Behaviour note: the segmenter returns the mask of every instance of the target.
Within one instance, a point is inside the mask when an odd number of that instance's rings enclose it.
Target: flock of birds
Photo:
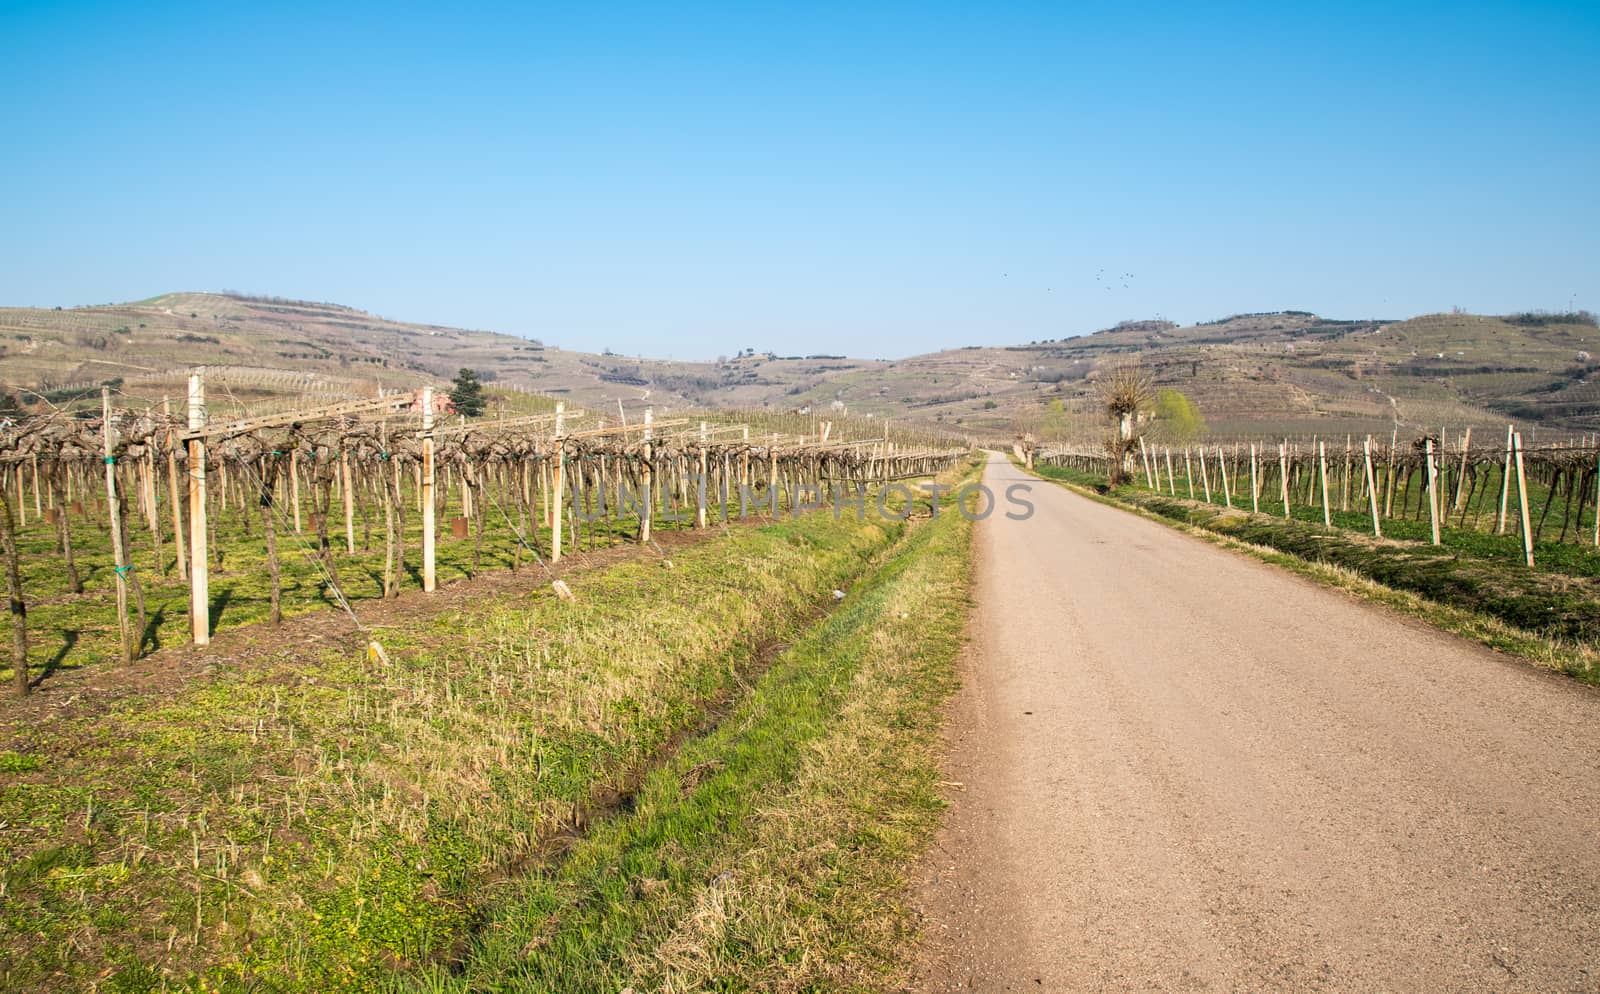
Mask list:
[[[1096,276],[1096,282],[1103,285],[1104,289],[1108,292],[1112,292],[1115,288],[1115,283],[1120,280],[1124,289],[1129,288],[1131,284],[1128,282],[1135,276],[1131,272],[1122,274],[1108,281],[1105,277],[1105,269],[1100,269]]]
[[[1108,280],[1106,276],[1106,270],[1102,268],[1096,273],[1095,282],[1102,285],[1106,292],[1113,292],[1116,287],[1115,284],[1120,280],[1122,289],[1127,289],[1131,287],[1130,281],[1134,278],[1134,274],[1130,272],[1113,277]],[[1010,273],[1003,273],[1001,278],[1008,278]],[[1045,292],[1053,292],[1053,287],[1047,287]]]

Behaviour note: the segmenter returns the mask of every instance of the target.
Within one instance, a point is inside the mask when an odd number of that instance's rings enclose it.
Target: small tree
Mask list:
[[[1106,449],[1111,458],[1110,483],[1115,486],[1127,481],[1130,454],[1137,446],[1136,426],[1138,412],[1149,407],[1153,391],[1151,376],[1135,361],[1117,365],[1104,372],[1097,384],[1105,409],[1115,426],[1106,439]]]
[[[1165,388],[1158,391],[1155,407],[1155,417],[1160,425],[1163,437],[1172,442],[1187,443],[1204,436],[1208,429],[1203,415],[1187,396],[1178,390]]]
[[[449,396],[456,412],[466,417],[477,417],[485,411],[486,403],[480,378],[476,372],[467,368],[460,368],[454,380]]]

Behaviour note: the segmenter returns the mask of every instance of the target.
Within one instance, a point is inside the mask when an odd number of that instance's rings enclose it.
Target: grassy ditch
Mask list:
[[[308,661],[253,660],[160,699],[135,694],[90,720],[51,720],[0,746],[0,988],[44,990],[378,990],[491,970],[486,941],[522,923],[508,912],[551,880],[576,880],[613,824],[648,828],[667,799],[721,798],[722,807],[683,808],[657,855],[703,858],[757,834],[773,841],[805,819],[824,865],[879,875],[836,879],[829,888],[862,896],[857,909],[882,909],[897,862],[933,818],[930,701],[948,686],[964,593],[964,523],[946,512],[934,527],[818,513],[759,527],[737,528],[674,554],[672,565],[643,559],[570,579],[576,599],[508,594],[386,634],[387,665],[335,655]],[[775,912],[822,944],[832,934],[826,902]],[[832,747],[867,770],[826,768],[838,781],[788,796]],[[632,875],[639,895],[676,895],[683,877]],[[893,608],[897,639],[918,638],[907,658],[871,626]],[[835,588],[851,591],[823,626],[854,619],[850,628],[815,627]],[[750,712],[748,682],[761,672],[762,708]],[[897,581],[920,563],[916,590]],[[937,559],[942,588],[934,591],[927,569]],[[708,716],[734,710],[707,734]]]
[[[1444,627],[1557,668],[1585,682],[1600,683],[1600,667],[1596,667],[1596,650],[1600,645],[1600,580],[1530,568],[1497,554],[1475,555],[1471,543],[1435,547],[1425,541],[1381,540],[1317,523],[1234,510],[1124,486],[1106,492],[1104,477],[1063,467],[1038,467],[1039,476],[1100,491],[1115,502],[1252,547],[1263,548],[1300,561],[1327,566],[1388,589],[1408,593],[1450,611],[1432,618]],[[1498,623],[1486,626],[1472,621],[1472,615]]]
[[[475,943],[454,964],[439,964],[401,985],[408,991],[584,992],[714,990],[896,990],[906,979],[909,929],[904,874],[924,847],[941,809],[936,750],[941,701],[953,690],[966,610],[970,524],[948,509],[935,521],[920,525],[853,589],[838,610],[813,626],[775,661],[713,732],[695,741],[644,781],[627,813],[591,831],[552,872],[521,877],[502,888]]]

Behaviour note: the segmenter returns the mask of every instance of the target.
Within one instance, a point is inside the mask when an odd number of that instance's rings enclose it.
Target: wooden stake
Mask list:
[[[144,487],[143,488],[147,527],[155,537],[155,543],[158,554],[157,565],[159,569],[160,530],[159,511],[156,493],[156,479],[157,473],[155,460],[154,447],[146,449],[146,456],[141,466]]]
[[[302,523],[298,466],[298,453],[296,445],[289,448],[289,459],[293,523],[296,534],[300,534],[302,530]]]
[[[1391,446],[1388,451],[1386,472],[1385,489],[1384,516],[1391,517],[1395,484],[1395,463],[1397,447],[1398,430],[1396,425],[1392,430]]]
[[[1321,440],[1318,444],[1320,488],[1325,527],[1331,527],[1331,512],[1330,495],[1328,489],[1326,450],[1326,442]]]
[[[351,470],[347,451],[341,449],[340,457],[341,461],[341,492],[343,502],[347,543],[347,553],[353,555],[355,551],[353,520],[354,499]]]
[[[1231,510],[1231,492],[1228,469],[1223,450],[1219,445],[1217,450],[1219,469],[1219,476],[1224,494],[1226,506]]]
[[[1251,495],[1252,513],[1259,513],[1259,494],[1257,457],[1257,447],[1255,443],[1251,443],[1250,451]]]
[[[1434,449],[1432,439],[1425,440],[1425,464],[1427,487],[1427,497],[1430,520],[1431,543],[1435,546],[1440,545],[1439,501],[1438,497],[1439,479],[1434,458]]]
[[[749,437],[749,424],[743,425],[742,438],[744,445],[740,454],[739,481],[741,488],[747,488],[749,484],[749,453],[748,449]]]
[[[1287,520],[1291,517],[1288,475],[1288,467],[1286,449],[1286,443],[1280,443],[1280,475],[1281,495],[1284,506],[1284,515]]]
[[[1184,459],[1186,470],[1186,480],[1188,492],[1188,499],[1192,500],[1196,497],[1193,485],[1193,473],[1191,461],[1190,449],[1186,445],[1184,453]]]
[[[0,554],[3,554],[12,631],[11,655],[13,670],[13,690],[16,697],[26,697],[31,691],[27,658],[28,646],[25,603],[20,562],[13,523],[11,502],[4,492],[0,490]],[[19,505],[25,500],[20,488],[16,499]]]
[[[1176,497],[1176,492],[1172,456],[1170,447],[1165,448],[1165,458],[1169,491],[1169,495]]]
[[[706,491],[707,485],[707,454],[708,424],[702,420],[699,424],[700,442],[698,456],[697,509],[697,528],[703,530],[707,525]],[[831,429],[831,422],[825,422],[823,440],[825,442]]]
[[[1452,508],[1458,510],[1462,507],[1464,496],[1464,483],[1466,479],[1468,470],[1471,433],[1472,429],[1468,427],[1465,432],[1463,438],[1461,459],[1457,477]]]
[[[1347,432],[1347,441],[1343,464],[1343,469],[1341,489],[1341,511],[1349,512],[1349,503],[1351,476],[1352,437]]]
[[[653,409],[647,408],[644,415],[644,427],[642,451],[643,461],[641,469],[642,491],[642,504],[640,531],[640,543],[648,543],[651,539],[651,531],[653,512]]]
[[[1514,426],[1508,425],[1505,456],[1503,462],[1502,485],[1498,519],[1495,533],[1499,535],[1505,532],[1514,446]]]
[[[117,613],[122,657],[125,663],[131,663],[136,653],[128,613],[128,570],[127,554],[123,545],[120,508],[118,499],[110,404],[110,388],[102,386],[102,430],[108,517],[113,558]]]
[[[1526,565],[1531,568],[1534,564],[1533,538],[1530,526],[1530,519],[1522,445],[1520,434],[1513,431],[1512,442],[1518,486],[1520,518]]]
[[[175,449],[175,433],[169,428],[167,438],[169,498],[170,502],[176,554],[181,579],[187,580],[189,576],[189,563],[185,553],[185,541],[182,523],[182,514]],[[164,415],[170,416],[170,400],[164,396],[162,406]]]
[[[564,423],[565,402],[557,402],[556,409],[557,419],[555,429],[556,467],[553,500],[554,512],[553,516],[552,563],[559,563],[562,557],[563,533],[563,508],[565,480]]]
[[[1143,467],[1145,471],[1147,479],[1147,485],[1151,490],[1155,489],[1154,479],[1152,474],[1150,460],[1142,434],[1138,439]]]
[[[435,454],[433,389],[425,386],[422,393],[422,456],[420,498],[422,521],[423,586],[424,592],[434,592],[436,588],[436,545]]]
[[[1600,454],[1597,454],[1596,467],[1596,492],[1595,515],[1593,537],[1593,544],[1596,548],[1600,548]]]
[[[194,645],[204,646],[209,644],[209,594],[207,544],[208,540],[206,496],[206,450],[204,440],[192,437],[188,443],[188,473],[190,617]],[[189,376],[187,405],[187,425],[192,433],[205,427],[205,406],[203,376],[198,373]]]
[[[1364,441],[1364,458],[1365,476],[1374,533],[1375,537],[1381,537],[1381,529],[1373,463],[1371,453],[1371,437],[1369,434]]]

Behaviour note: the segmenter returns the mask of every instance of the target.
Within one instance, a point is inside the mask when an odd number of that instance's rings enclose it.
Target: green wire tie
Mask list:
[[[114,571],[120,576],[126,577],[131,574],[133,568],[132,565],[127,565],[123,566],[114,566]]]

